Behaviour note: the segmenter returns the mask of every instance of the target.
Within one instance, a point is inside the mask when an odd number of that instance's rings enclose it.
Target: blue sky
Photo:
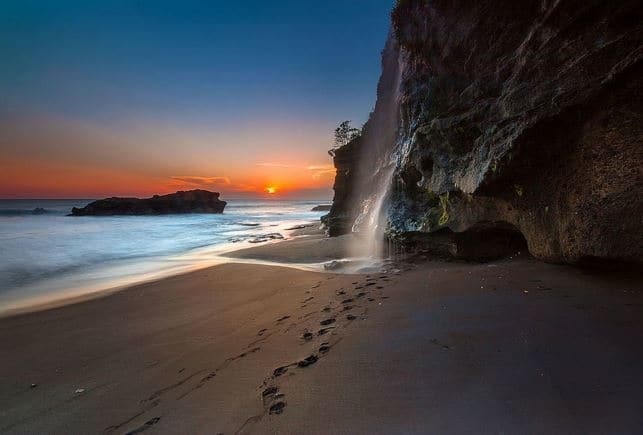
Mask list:
[[[101,161],[124,169],[156,150],[177,164],[156,167],[144,166],[140,174],[176,175],[178,169],[191,176],[235,178],[214,163],[208,168],[202,161],[225,153],[235,169],[266,162],[266,156],[255,162],[252,155],[271,149],[276,164],[324,165],[334,126],[344,118],[363,123],[374,104],[381,52],[388,29],[391,0],[311,1],[55,1],[5,0],[0,3],[0,54],[4,60],[0,75],[0,126],[7,133],[1,140],[2,154],[14,165],[53,161],[68,149],[73,164],[99,165]],[[109,154],[111,135],[119,153],[135,144],[131,158]],[[174,143],[164,143],[162,137],[174,136]],[[16,194],[27,186],[14,185]],[[0,193],[11,196],[10,186]],[[229,139],[238,134],[247,140]]]

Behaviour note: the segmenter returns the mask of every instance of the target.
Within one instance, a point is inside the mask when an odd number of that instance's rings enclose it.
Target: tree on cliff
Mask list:
[[[339,124],[334,133],[334,143],[333,147],[329,152],[330,156],[334,156],[335,151],[361,135],[361,130],[352,126],[350,120],[345,120]]]

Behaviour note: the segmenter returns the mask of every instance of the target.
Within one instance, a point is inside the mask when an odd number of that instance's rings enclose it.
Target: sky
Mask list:
[[[1,0],[0,11],[0,198],[97,198],[109,196],[143,196],[197,188],[220,191],[223,198],[266,196],[268,188],[281,198],[331,199],[334,170],[327,151],[332,145],[332,133],[337,124],[346,118],[361,126],[374,105],[381,53],[387,34],[392,0],[285,0],[281,1],[241,0],[231,1],[161,0]]]

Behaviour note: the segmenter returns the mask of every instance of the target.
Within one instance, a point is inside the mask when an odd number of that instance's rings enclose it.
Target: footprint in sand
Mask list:
[[[350,321],[357,319],[355,318],[357,317],[351,314],[350,314],[346,316],[346,319]]]
[[[267,333],[267,329],[265,328],[263,329],[261,329],[258,333],[257,335],[259,336],[263,336],[266,331]]]
[[[310,332],[305,332],[302,336],[303,339],[307,341],[311,340],[313,338],[313,334]]]
[[[290,318],[290,316],[288,315],[286,315],[282,317],[278,319],[277,318],[277,322],[281,322]]]
[[[202,378],[200,382],[202,383],[206,382],[210,380],[216,376],[216,372],[210,372],[209,374]]]
[[[273,396],[278,393],[279,389],[275,386],[273,386],[266,388],[262,393],[262,397],[267,398],[265,397]]]
[[[318,357],[315,355],[311,355],[305,358],[306,359],[301,360],[297,363],[298,367],[302,367],[301,368],[310,366],[318,361]]]
[[[343,307],[342,311],[348,311],[353,309],[355,307],[348,305],[347,305]]]
[[[360,293],[356,294],[356,297],[359,298],[364,296],[367,294],[364,292],[358,292]]]
[[[282,366],[277,368],[273,371],[273,377],[277,377],[281,376],[287,372],[288,371],[288,367],[286,366]]]
[[[337,320],[334,318],[331,318],[327,319],[320,321],[320,325],[326,326],[334,323]]]
[[[334,327],[330,327],[328,328],[324,328],[320,329],[317,333],[319,336],[324,335],[333,329],[334,329]]]
[[[156,417],[151,419],[146,422],[141,426],[133,430],[126,433],[126,435],[134,435],[145,431],[160,421],[160,417]]]
[[[328,307],[325,307],[321,310],[324,312],[330,312],[331,310],[331,308],[327,306]]]
[[[319,347],[319,351],[322,355],[323,354],[327,353],[330,349],[329,343],[321,343],[323,344]]]
[[[286,405],[285,402],[281,401],[272,405],[269,409],[269,414],[273,415],[277,415],[282,414],[284,409]]]
[[[348,298],[350,299],[346,299],[341,302],[341,304],[347,304],[355,301],[354,300],[353,298]]]

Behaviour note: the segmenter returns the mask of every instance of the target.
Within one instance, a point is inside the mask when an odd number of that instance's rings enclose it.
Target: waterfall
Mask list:
[[[402,143],[398,134],[400,130],[400,90],[406,58],[400,49],[393,33],[389,33],[388,41],[382,54],[382,74],[378,84],[377,101],[366,125],[361,140],[359,163],[354,181],[356,188],[353,207],[355,219],[352,228],[354,239],[348,252],[352,258],[367,262],[372,265],[382,261],[386,250],[384,244],[388,219],[388,203],[395,172],[398,145]]]
[[[368,259],[376,261],[382,259],[386,252],[384,244],[387,221],[386,208],[394,172],[394,165],[390,164],[378,171],[377,184],[374,190],[370,196],[362,202],[360,211],[352,228],[355,237],[350,247],[350,255],[355,258]]]

